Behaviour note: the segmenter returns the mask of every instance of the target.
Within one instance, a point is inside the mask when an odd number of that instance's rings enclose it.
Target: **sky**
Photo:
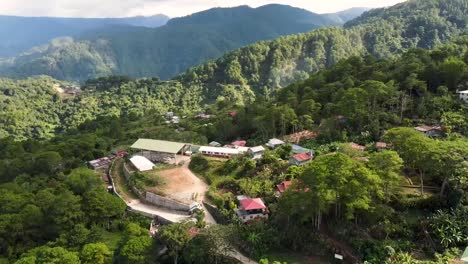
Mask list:
[[[324,13],[335,12],[354,7],[368,7],[372,8],[379,7],[390,6],[405,0],[276,0],[272,1],[268,0],[0,0],[0,14],[5,15],[30,16],[78,17],[122,17],[143,15],[146,16],[158,14],[163,14],[173,17],[178,17],[215,7],[229,7],[243,5],[247,5],[255,7],[273,3],[285,4],[306,9],[318,13]]]

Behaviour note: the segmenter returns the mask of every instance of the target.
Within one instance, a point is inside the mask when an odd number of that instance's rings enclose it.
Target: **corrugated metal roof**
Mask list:
[[[176,154],[187,144],[183,143],[175,142],[158,140],[146,139],[139,139],[130,147],[133,149],[147,150],[151,151],[167,153],[174,154]]]

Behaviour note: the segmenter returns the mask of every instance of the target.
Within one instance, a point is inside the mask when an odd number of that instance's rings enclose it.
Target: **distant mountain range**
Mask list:
[[[61,80],[83,81],[95,77],[118,74],[135,77],[158,76],[163,79],[170,78],[208,60],[222,56],[226,52],[258,41],[274,39],[286,35],[307,32],[320,27],[341,25],[365,11],[366,9],[353,9],[333,14],[319,15],[300,8],[275,4],[254,8],[243,6],[232,8],[215,8],[184,17],[169,20],[166,25],[157,28],[139,27],[133,26],[156,26],[164,23],[167,17],[161,16],[153,18],[135,18],[108,20],[65,19],[61,22],[49,18],[39,19],[37,25],[28,25],[26,21],[33,21],[35,18],[26,18],[22,27],[30,31],[40,32],[39,27],[49,24],[52,32],[34,38],[34,33],[29,37],[38,43],[52,36],[73,36],[54,40],[45,45],[37,46],[19,56],[0,62],[0,74],[12,77],[24,77],[45,74]],[[27,34],[16,29],[14,37],[1,45],[16,41]],[[66,31],[67,26],[62,27],[55,25],[67,22],[73,30]],[[3,24],[0,31],[5,37],[9,35]]]
[[[65,36],[79,36],[86,31],[100,29],[104,30],[117,25],[125,25],[149,27],[158,27],[164,25],[170,18],[162,14],[146,17],[110,18],[69,18],[47,17],[29,17],[7,16],[0,16],[0,35],[3,36],[0,45],[0,58],[15,56],[32,48],[32,47],[44,44],[55,38]]]

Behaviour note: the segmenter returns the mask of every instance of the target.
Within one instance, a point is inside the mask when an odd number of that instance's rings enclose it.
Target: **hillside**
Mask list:
[[[0,58],[16,56],[36,46],[45,44],[57,37],[70,36],[79,36],[85,32],[91,30],[112,28],[117,25],[125,25],[149,27],[158,27],[163,25],[170,19],[164,15],[153,15],[155,16],[143,17],[113,18],[70,18],[48,17],[29,17],[7,16],[0,16],[0,35],[3,36],[0,46]]]
[[[275,39],[281,36],[305,32],[321,27],[341,24],[336,20],[301,9],[282,5],[269,5],[257,8],[251,8],[247,6],[241,6],[233,8],[215,8],[185,17],[172,19],[164,26],[156,29],[129,27],[116,27],[104,30],[93,30],[72,41],[60,46],[50,44],[27,54],[4,62],[0,70],[2,74],[20,78],[38,74],[46,74],[59,79],[82,81],[92,77],[104,76],[110,73],[139,77],[150,77],[157,76],[163,79],[168,79],[192,67],[221,56],[226,52],[258,41]]]
[[[318,29],[308,33],[285,37],[272,41],[260,42],[231,52],[218,59],[191,69],[177,79],[187,83],[203,83],[209,95],[213,95],[215,99],[218,93],[217,88],[230,84],[242,89],[254,90],[257,94],[269,95],[278,88],[283,87],[295,81],[307,78],[309,74],[331,66],[343,59],[356,55],[371,55],[377,58],[390,59],[412,48],[432,48],[439,44],[468,33],[468,6],[465,0],[412,0],[389,8],[371,10],[360,17],[347,23],[344,28],[335,27]]]

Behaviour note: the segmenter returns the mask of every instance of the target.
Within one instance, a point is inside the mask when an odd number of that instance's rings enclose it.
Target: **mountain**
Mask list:
[[[78,36],[86,31],[98,29],[109,28],[118,25],[127,25],[151,27],[158,27],[163,25],[170,19],[164,15],[153,15],[155,16],[143,17],[113,18],[70,18],[48,17],[28,17],[6,16],[0,16],[0,35],[4,36],[0,45],[0,58],[16,56],[36,46],[45,44],[57,37],[70,36]]]
[[[226,52],[258,41],[274,39],[284,35],[306,32],[321,27],[340,24],[330,18],[301,9],[283,5],[269,5],[256,8],[242,6],[231,8],[216,8],[168,21],[167,25],[154,29],[138,27],[121,26],[103,30],[93,30],[72,41],[61,42],[59,46],[56,42],[40,48],[36,48],[26,54],[4,62],[1,72],[10,76],[23,77],[40,74],[46,74],[59,79],[81,81],[98,76],[102,76],[110,74],[121,74],[135,77],[152,76],[158,76],[164,79],[170,78],[184,71],[190,67],[221,56]]]
[[[362,7],[355,7],[353,8],[347,9],[339,12],[333,13],[323,14],[323,16],[328,17],[326,18],[331,19],[336,22],[334,23],[341,24],[345,24],[345,23],[358,17],[364,13],[365,12],[371,10],[370,8]]]
[[[321,28],[308,33],[284,37],[271,41],[260,42],[228,53],[218,59],[190,69],[184,74],[176,78],[184,83],[197,83],[203,85],[207,95],[214,99],[220,95],[225,96],[225,91],[235,89],[237,94],[248,94],[252,92],[268,96],[281,88],[295,81],[306,79],[310,74],[331,66],[344,59],[354,56],[362,56],[371,55],[379,59],[390,59],[413,48],[420,48],[429,49],[468,33],[468,6],[466,0],[411,0],[388,8],[384,8],[368,11],[362,16],[348,22],[342,27]]]

